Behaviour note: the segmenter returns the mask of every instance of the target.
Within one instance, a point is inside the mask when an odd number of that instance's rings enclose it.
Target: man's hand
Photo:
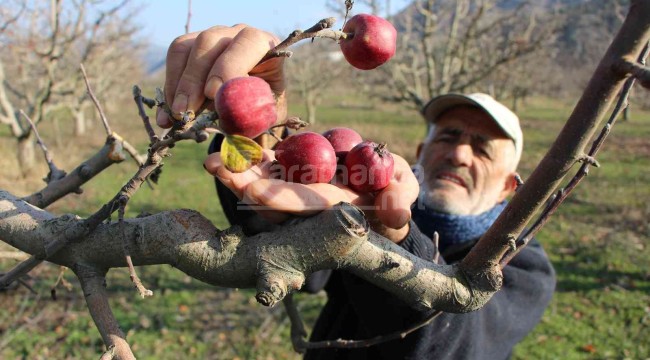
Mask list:
[[[201,32],[196,32],[180,36],[173,41],[168,50],[166,61],[165,100],[169,105],[175,117],[189,110],[196,112],[207,99],[213,100],[221,85],[232,78],[249,75],[259,77],[267,81],[278,98],[278,119],[284,119],[286,115],[286,105],[284,101],[285,84],[282,58],[275,58],[258,65],[266,53],[280,42],[278,38],[269,33],[243,25],[236,25],[232,27],[216,26]],[[165,112],[159,110],[157,114],[157,123],[160,127],[168,128],[174,123]]]
[[[264,159],[261,163],[242,173],[232,173],[224,167],[219,153],[212,153],[206,160],[204,165],[207,171],[216,177],[240,199],[257,211],[262,216],[273,222],[282,222],[292,215],[303,216],[310,216],[343,201],[357,205],[363,209],[373,229],[395,242],[402,241],[408,232],[408,222],[411,216],[410,207],[418,196],[419,185],[408,164],[402,157],[393,154],[395,162],[394,174],[389,185],[375,196],[357,193],[342,184],[339,179],[331,184],[326,183],[306,184],[288,182],[271,178],[274,151],[265,150]]]

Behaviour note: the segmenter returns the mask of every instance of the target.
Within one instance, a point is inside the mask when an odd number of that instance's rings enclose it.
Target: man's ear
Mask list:
[[[416,159],[419,159],[421,152],[423,148],[424,144],[423,142],[420,142],[417,147],[416,152]]]
[[[503,189],[501,193],[499,198],[499,202],[500,202],[506,199],[510,194],[514,193],[518,185],[517,184],[517,178],[519,174],[515,172],[514,172],[507,176],[506,178]]]

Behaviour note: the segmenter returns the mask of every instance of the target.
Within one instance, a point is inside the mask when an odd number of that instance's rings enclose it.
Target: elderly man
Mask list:
[[[223,167],[218,154],[212,154],[205,161],[205,168],[216,177],[222,205],[231,221],[242,224],[250,230],[285,220],[290,214],[309,215],[317,208],[325,208],[342,200],[376,208],[367,214],[374,229],[412,253],[425,259],[451,263],[461,260],[504,208],[506,199],[516,189],[515,172],[522,152],[523,138],[517,116],[504,106],[485,94],[459,95],[450,94],[435,98],[423,108],[423,114],[429,125],[428,136],[418,148],[418,162],[415,169],[420,185],[410,167],[401,157],[396,156],[395,173],[391,183],[374,198],[357,194],[343,185],[323,184],[306,185],[268,180],[268,165],[274,156],[272,150],[266,153],[266,161],[252,171],[235,175]],[[554,291],[555,280],[553,268],[541,247],[534,240],[505,267],[503,288],[480,310],[465,314],[442,314],[427,325],[405,337],[368,348],[311,350],[306,355],[307,359],[502,359],[509,358],[513,348],[539,321]],[[252,75],[267,79],[278,96],[281,116],[285,114],[282,59],[276,59],[257,65],[260,59],[279,40],[267,33],[240,25],[233,27],[217,27],[177,38],[168,51],[165,90],[173,111],[196,110],[206,97],[211,98],[222,83],[235,76]],[[321,274],[311,279],[310,290],[318,290],[323,283],[329,298],[314,328],[311,340],[346,339],[365,339],[407,328],[429,315],[412,309],[390,294],[348,273],[337,271]],[[236,209],[237,198],[272,210],[258,213]],[[169,127],[172,121],[162,111],[157,118],[159,126]],[[434,232],[440,233],[440,253],[430,239]],[[318,190],[319,197],[301,195]]]

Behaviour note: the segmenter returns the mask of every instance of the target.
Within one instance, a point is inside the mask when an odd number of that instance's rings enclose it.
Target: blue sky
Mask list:
[[[302,29],[312,25],[322,18],[335,15],[326,9],[324,0],[192,0],[192,15],[190,23],[190,31],[202,30],[214,25],[233,25],[239,23],[245,23],[276,34],[282,39],[296,28]],[[151,44],[167,47],[175,37],[184,33],[187,14],[187,0],[174,0],[162,1],[146,0],[141,2],[146,6],[140,13],[138,20],[143,27],[143,33],[148,39]],[[363,10],[360,6],[357,10]]]

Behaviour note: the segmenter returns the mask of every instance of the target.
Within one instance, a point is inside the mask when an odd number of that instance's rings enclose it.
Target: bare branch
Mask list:
[[[134,356],[124,334],[120,328],[110,307],[108,300],[108,294],[105,287],[105,271],[82,264],[78,264],[72,269],[79,279],[89,311],[101,336],[111,355],[121,360],[136,360]],[[114,350],[110,351],[111,347]]]
[[[192,1],[190,0],[188,0],[188,5],[187,16],[185,26],[185,34],[188,34],[190,31],[190,23],[192,15]]]
[[[86,71],[82,63],[81,62],[80,67],[83,77],[86,86],[88,95],[89,95],[95,105],[97,109],[105,129],[108,137],[112,134],[108,121],[104,112],[100,104],[92,90],[87,76]]]
[[[142,96],[142,92],[139,86],[135,85],[133,87],[133,96],[137,106],[139,115],[141,118],[145,127],[147,133],[149,137],[150,143],[155,143],[158,139],[152,126],[149,118],[144,108],[144,97]]]
[[[641,85],[647,89],[650,89],[650,68],[635,62],[623,61],[620,64],[616,64],[616,68],[626,73],[630,74],[638,80]]]
[[[49,182],[59,180],[66,176],[66,172],[58,168],[54,163],[53,158],[44,143],[37,130],[36,126],[28,115],[21,109],[20,113],[28,122],[37,139],[37,142],[41,148],[44,154],[49,170],[48,176],[44,179],[46,183],[51,183]]]
[[[293,32],[283,41],[274,48],[269,51],[260,61],[260,63],[275,57],[284,56],[290,56],[291,53],[286,51],[290,46],[300,41],[305,39],[318,37],[329,38],[334,40],[338,40],[346,37],[345,33],[329,29],[333,26],[335,19],[333,18],[327,18],[322,20],[305,31],[297,30]]]
[[[550,196],[544,209],[535,222],[526,232],[521,234],[517,240],[516,245],[516,250],[510,251],[501,261],[502,267],[506,265],[516,254],[520,252],[550,219],[550,218],[560,206],[578,185],[587,175],[591,166],[599,167],[599,163],[594,159],[620,115],[628,105],[628,100],[630,92],[635,82],[635,78],[628,78],[618,96],[618,100],[607,122],[601,131],[598,137],[594,140],[588,153],[582,158],[584,162],[565,188]],[[645,46],[638,58],[639,63],[644,63],[650,51],[650,43]]]
[[[499,263],[510,248],[510,243],[524,231],[526,225],[554,191],[572,166],[584,155],[587,144],[592,137],[598,125],[623,88],[626,80],[626,75],[611,71],[612,65],[622,58],[637,58],[642,54],[650,36],[650,20],[644,14],[650,13],[650,1],[632,1],[629,14],[599,65],[564,127],[542,161],[534,171],[524,185],[520,188],[495,222],[460,264],[469,276],[473,277],[475,267],[479,272],[483,272],[485,261]],[[488,277],[483,284],[488,288],[498,284]],[[627,41],[630,39],[638,39],[641,41]],[[602,99],[597,102],[593,99]]]
[[[15,16],[11,17],[5,21],[1,26],[0,24],[0,34],[4,32],[8,28],[19,19],[26,7],[26,3],[22,2],[24,3],[21,3],[21,7]]]
[[[63,178],[49,183],[46,187],[35,193],[29,196],[24,198],[25,201],[41,208],[45,208],[59,199],[73,192],[77,192],[80,187],[99,173],[111,165],[123,161],[125,157],[122,152],[123,144],[120,137],[115,133],[113,136],[108,138],[105,144],[97,153],[77,167]]]
[[[142,298],[153,296],[153,292],[145,288],[137,274],[137,273],[134,267],[129,249],[129,244],[126,239],[126,235],[124,231],[124,214],[128,199],[123,198],[119,205],[118,216],[118,225],[122,233],[121,235],[124,250],[124,254],[128,267],[131,281],[132,281],[139,293]]]

